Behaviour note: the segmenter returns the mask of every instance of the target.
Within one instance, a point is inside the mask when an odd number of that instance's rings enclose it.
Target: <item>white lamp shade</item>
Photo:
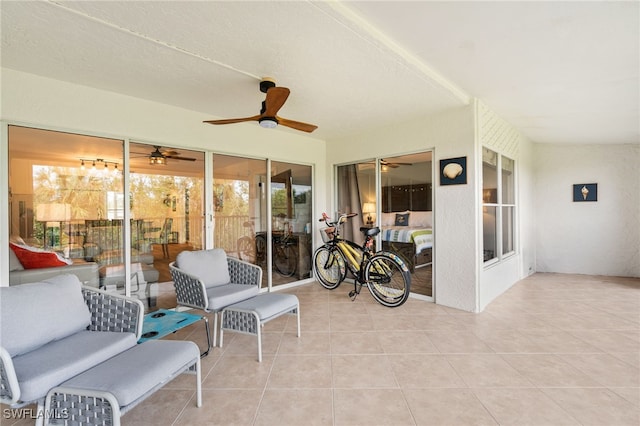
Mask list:
[[[363,204],[363,213],[375,213],[376,210],[375,205],[374,203],[368,203],[368,202]]]

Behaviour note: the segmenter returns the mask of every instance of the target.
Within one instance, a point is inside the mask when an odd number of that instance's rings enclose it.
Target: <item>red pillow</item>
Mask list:
[[[10,243],[11,248],[22,265],[26,269],[31,269],[64,266],[68,265],[72,263],[69,259],[65,259],[55,252],[45,251],[35,248],[27,246],[23,246]]]

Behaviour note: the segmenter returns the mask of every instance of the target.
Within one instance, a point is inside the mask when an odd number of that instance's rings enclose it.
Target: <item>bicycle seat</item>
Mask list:
[[[368,237],[373,237],[380,233],[380,228],[378,227],[371,227],[373,228],[367,227],[362,227],[361,226],[360,231],[364,233],[364,235]]]

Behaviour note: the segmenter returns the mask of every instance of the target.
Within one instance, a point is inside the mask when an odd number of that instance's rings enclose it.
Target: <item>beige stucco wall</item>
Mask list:
[[[332,165],[368,159],[433,149],[435,174],[434,179],[434,281],[435,285],[434,298],[436,303],[468,311],[475,311],[477,302],[477,269],[476,256],[477,236],[476,203],[477,168],[474,163],[474,107],[470,105],[417,120],[382,128],[373,129],[367,133],[327,141],[327,174],[332,173]],[[467,185],[439,186],[439,159],[467,156],[467,180]],[[331,192],[328,196],[326,211],[335,211]]]
[[[536,182],[535,186],[537,271],[585,274],[640,277],[640,167],[640,145],[579,145],[536,144],[535,152]],[[598,202],[573,202],[572,197],[573,184],[598,183]]]

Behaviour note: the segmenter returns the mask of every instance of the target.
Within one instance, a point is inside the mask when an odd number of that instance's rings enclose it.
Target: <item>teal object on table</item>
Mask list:
[[[159,339],[179,330],[202,319],[203,316],[169,310],[161,309],[145,315],[141,337],[138,341],[138,343],[153,339]]]

